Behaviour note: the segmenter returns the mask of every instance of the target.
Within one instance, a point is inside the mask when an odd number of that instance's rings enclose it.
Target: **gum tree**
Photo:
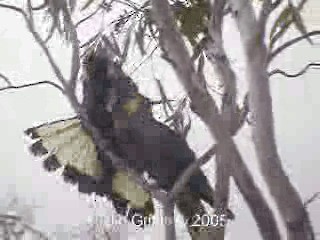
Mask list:
[[[173,204],[176,195],[195,170],[215,154],[216,168],[211,174],[215,174],[216,181],[215,186],[216,213],[223,213],[228,206],[230,179],[232,178],[247,204],[255,220],[263,239],[280,239],[279,227],[275,220],[274,213],[255,182],[249,169],[245,164],[233,138],[244,124],[249,124],[252,132],[254,146],[260,171],[279,212],[286,229],[287,239],[316,239],[306,206],[308,202],[304,203],[283,168],[275,139],[272,100],[270,93],[269,79],[277,73],[289,77],[298,77],[310,69],[319,67],[320,63],[310,63],[297,73],[287,73],[280,69],[271,69],[271,62],[283,52],[300,41],[307,40],[315,48],[312,38],[320,33],[319,31],[308,32],[300,13],[307,1],[302,0],[296,5],[292,1],[272,0],[257,1],[241,0],[217,0],[213,1],[199,0],[180,1],[154,0],[142,2],[116,0],[106,1],[89,0],[79,3],[74,0],[46,0],[36,7],[32,1],[28,0],[24,7],[14,6],[1,1],[0,8],[18,12],[23,18],[36,43],[41,47],[59,82],[47,81],[17,86],[3,74],[1,76],[8,86],[0,90],[28,87],[41,84],[48,84],[57,88],[67,97],[76,112],[85,119],[87,118],[76,96],[76,88],[79,79],[80,57],[103,36],[108,46],[117,57],[121,63],[125,62],[132,48],[137,48],[144,57],[139,67],[151,59],[157,51],[173,70],[186,93],[190,109],[196,114],[207,127],[215,141],[215,145],[205,155],[187,169],[179,179],[170,193],[166,194],[151,186],[133,172],[135,180],[163,204],[167,216],[174,217]],[[240,36],[245,62],[245,74],[248,85],[248,91],[240,106],[237,88],[238,76],[232,66],[230,58],[224,48],[223,25],[225,18],[233,18]],[[70,76],[64,77],[47,46],[50,39],[57,33],[70,44],[72,53]],[[163,106],[172,127],[186,135],[191,126],[180,124],[183,117],[183,110],[187,105],[185,100],[175,110],[168,99],[160,81],[158,81]],[[99,31],[92,34],[91,38],[83,42],[79,42],[77,29],[87,21],[98,21],[102,23]],[[205,65],[213,68],[222,88],[213,90],[219,93],[214,96],[204,73]],[[201,233],[193,238],[204,239],[224,239],[224,228],[210,228],[207,234]],[[114,156],[97,130],[88,124],[100,146],[112,157],[114,163],[121,167],[121,160]],[[37,29],[39,23],[34,16],[38,13],[46,14],[48,22],[41,23],[51,26],[45,37]],[[278,42],[292,26],[296,28],[300,35],[284,43]],[[166,226],[166,239],[175,239],[174,224]],[[118,13],[106,28],[103,23],[114,10]],[[271,21],[271,16],[275,15],[275,20]],[[272,26],[269,31],[267,24]]]

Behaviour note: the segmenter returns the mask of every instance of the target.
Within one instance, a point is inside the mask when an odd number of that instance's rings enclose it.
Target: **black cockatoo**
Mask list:
[[[150,100],[139,93],[137,88],[132,79],[125,75],[120,66],[116,64],[104,54],[100,55],[96,53],[87,56],[85,63],[85,70],[86,76],[83,87],[83,105],[87,112],[90,123],[98,129],[104,137],[112,139],[114,153],[124,159],[127,165],[141,174],[147,172],[163,190],[170,191],[174,183],[180,175],[195,159],[195,155],[185,140],[167,126],[154,119],[151,109],[152,105]],[[111,198],[118,213],[123,214],[129,214],[128,218],[137,212],[146,215],[152,215],[154,211],[151,195],[133,182],[126,171],[114,169],[112,162],[95,144],[88,130],[81,125],[81,118],[76,117],[70,119],[62,120],[28,129],[26,133],[34,139],[39,139],[31,148],[32,152],[38,155],[48,154],[44,164],[46,170],[55,170],[63,165],[65,178],[79,183],[79,191],[89,193],[94,192]],[[203,172],[200,170],[192,176],[176,201],[178,208],[185,217],[191,220],[196,214],[203,214],[205,210],[200,200],[204,200],[213,207],[213,190]]]
[[[89,80],[86,84],[88,89],[85,94],[85,102],[89,102],[93,107],[86,108],[92,110],[89,114],[97,125],[101,125],[106,124],[107,115],[111,112],[113,125],[113,134],[115,144],[121,157],[125,159],[128,166],[134,169],[139,173],[147,172],[150,176],[156,180],[158,185],[166,191],[170,191],[177,179],[182,173],[195,159],[195,154],[189,147],[186,141],[166,125],[156,120],[152,114],[150,100],[140,94],[137,87],[131,78],[125,75],[120,66],[115,63],[104,54],[94,54],[89,57],[87,70],[90,74]],[[212,206],[213,206],[213,190],[209,184],[203,172],[199,170],[196,174],[192,176],[188,184],[189,189]],[[104,128],[103,132],[109,133],[110,129]]]
[[[88,63],[89,69],[86,71],[97,77],[90,77],[95,83],[89,83],[96,100],[92,100],[95,106],[97,105],[104,106],[100,113],[107,110],[112,113],[114,143],[118,150],[118,152],[125,161],[129,167],[134,169],[139,173],[147,172],[157,183],[163,190],[170,191],[177,179],[183,172],[195,159],[195,154],[189,147],[185,139],[167,126],[158,121],[154,118],[151,109],[152,105],[152,101],[139,93],[138,88],[130,77],[123,72],[120,66],[113,62],[105,53],[97,52]],[[214,203],[214,192],[200,168],[191,178],[181,195],[177,202],[178,208],[182,211],[184,216],[190,218],[196,215],[197,211],[204,211],[200,201],[203,200],[213,207]],[[234,217],[231,211],[227,210],[227,217],[232,218]],[[98,115],[97,118],[102,119]],[[92,98],[87,96],[88,99]]]
[[[91,72],[95,74],[105,72],[105,78],[94,78],[95,84],[91,85],[100,92],[109,93],[109,96],[101,96],[95,95],[98,102],[102,103],[112,114],[114,142],[121,156],[126,162],[129,167],[134,169],[139,173],[147,172],[149,176],[156,180],[158,186],[169,192],[177,179],[183,172],[195,159],[195,155],[188,145],[185,139],[166,125],[156,120],[153,116],[151,109],[152,105],[152,101],[139,93],[138,88],[130,77],[124,74],[120,66],[114,63],[104,54],[96,54],[92,60],[94,68]],[[205,210],[201,202],[202,199],[214,208],[214,192],[203,172],[199,169],[190,179],[178,198],[176,202],[178,208],[186,219],[188,219],[191,224],[197,214],[204,214]],[[227,218],[233,219],[234,215],[230,210],[226,210]]]

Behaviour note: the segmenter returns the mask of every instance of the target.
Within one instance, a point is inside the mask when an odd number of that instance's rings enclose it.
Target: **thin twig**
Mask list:
[[[191,119],[189,122],[186,127],[185,125],[184,127],[184,119],[182,113],[182,111],[186,104],[187,97],[184,97],[182,101],[179,105],[177,109],[175,111],[171,103],[171,99],[170,101],[167,96],[161,81],[154,76],[160,92],[162,104],[166,117],[166,118],[165,122],[172,121],[172,126],[173,126],[175,130],[180,136],[186,138],[188,129],[191,125]],[[170,115],[168,109],[168,108],[174,114]]]
[[[168,99],[163,86],[160,80],[161,79],[158,79],[154,77],[154,79],[155,79],[158,86],[158,90],[159,89],[162,101],[164,110],[165,113],[167,118],[170,117],[167,107],[168,108],[173,112],[174,110],[173,106],[168,102]]]
[[[161,100],[156,101],[150,100],[149,104],[150,103],[152,105],[156,105],[163,104],[163,101]],[[169,99],[168,98],[168,102],[173,102],[177,100]]]
[[[284,169],[275,140],[274,121],[272,106],[272,97],[270,91],[270,84],[268,80],[267,69],[267,50],[263,36],[256,37],[259,32],[259,27],[255,17],[254,9],[250,0],[230,0],[236,10],[239,17],[235,18],[245,52],[247,68],[246,78],[249,84],[250,108],[254,116],[256,123],[252,130],[254,147],[256,152],[260,170],[268,189],[276,204],[282,220],[286,227],[287,231],[287,239],[314,239],[311,223],[307,212],[303,208],[303,204],[298,192],[292,184]],[[274,232],[269,232],[265,235],[270,239],[281,239],[279,231],[274,237]]]
[[[125,15],[117,19],[112,21],[110,24],[110,25],[117,24],[120,22],[127,21],[128,21],[129,18],[138,14],[137,12],[132,10],[132,11],[129,12]]]
[[[17,86],[11,85],[6,87],[0,88],[0,91],[3,91],[11,89],[19,89],[26,88],[39,85],[48,84],[54,87],[59,90],[64,94],[65,94],[64,89],[62,87],[55,83],[50,81],[41,81],[39,82],[32,83],[28,84],[25,84]]]
[[[320,197],[320,192],[318,192],[314,194],[306,201],[305,200],[304,207],[308,207],[306,206],[313,202],[318,198]]]
[[[217,94],[218,95],[222,97],[224,95],[223,92],[221,92],[215,88],[215,87],[210,84],[207,84],[208,89],[212,91],[212,92]]]
[[[307,39],[312,36],[320,35],[320,31],[313,31],[301,36],[297,37],[288,41],[277,48],[273,51],[271,53],[268,57],[268,63],[270,63],[276,56],[289,47],[305,39]]]
[[[316,67],[320,67],[320,63],[308,63],[303,69],[298,72],[293,74],[287,73],[284,71],[280,69],[276,69],[272,70],[269,74],[269,78],[270,77],[274,75],[279,74],[289,78],[295,78],[300,76],[306,73],[309,69],[309,68],[316,69],[320,69]]]
[[[145,62],[151,58],[154,53],[158,48],[160,46],[156,45],[158,46],[155,46],[153,50],[148,54],[149,55],[145,57],[139,64],[139,65],[134,68],[129,74],[130,75],[131,75],[137,71]]]
[[[138,8],[136,5],[136,3],[126,0],[126,1],[119,0],[115,0],[115,2],[122,4],[135,10],[139,9]]]
[[[53,36],[53,35],[55,31],[56,27],[55,23],[52,23],[52,24],[48,31],[48,35],[44,40],[45,43],[47,44]]]
[[[83,48],[91,44],[97,40],[101,35],[101,33],[99,32],[96,34],[84,43],[80,45],[80,48]]]
[[[8,85],[9,86],[13,85],[12,84],[8,77],[1,73],[0,74],[0,78],[2,78]]]
[[[0,7],[9,9],[17,12],[23,15],[25,16],[23,17],[27,17],[25,13],[21,8],[11,5],[5,4],[1,4],[0,2]]]
[[[103,0],[93,12],[86,17],[85,17],[75,24],[75,28],[78,28],[79,26],[80,25],[86,21],[91,18],[98,13],[105,1]]]
[[[144,10],[142,9],[146,7],[145,4],[142,6],[137,6],[137,3],[133,2],[134,1],[124,0],[125,1],[121,0],[115,0],[115,2],[122,4],[131,8],[135,10],[133,11],[139,12],[140,10],[140,12]]]
[[[27,27],[33,36],[35,40],[40,46],[44,52],[55,74],[64,87],[68,87],[67,81],[66,81],[61,72],[58,66],[55,62],[48,49],[38,32],[34,29],[34,27],[31,22],[30,22],[28,17],[24,11],[21,8],[14,6],[6,4],[1,4],[0,2],[0,7],[10,9],[21,14],[24,18],[27,24]]]
[[[282,26],[281,27],[281,28],[272,38],[269,44],[269,48],[272,49],[273,49],[274,44],[284,35],[289,28],[292,23],[294,22],[293,18],[292,18]],[[296,8],[299,13],[301,11],[308,0],[301,0],[301,1]]]
[[[70,86],[67,82],[55,61],[54,60],[48,48],[37,31],[36,31],[32,21],[24,11],[20,8],[12,5],[4,4],[0,4],[0,7],[10,9],[15,11],[21,14],[24,18],[26,22],[27,27],[33,36],[35,40],[40,46],[44,52],[55,74],[56,75],[66,91],[67,90],[75,89],[75,85],[80,67],[80,65],[79,42],[77,37],[77,33],[71,18],[70,14],[66,8],[62,9],[65,11],[65,16],[68,26],[71,30],[70,32],[70,36],[72,44],[72,55],[71,74],[69,82]]]
[[[48,0],[44,0],[44,2],[38,6],[34,7],[32,7],[32,10],[35,11],[41,10],[47,6],[48,4]]]

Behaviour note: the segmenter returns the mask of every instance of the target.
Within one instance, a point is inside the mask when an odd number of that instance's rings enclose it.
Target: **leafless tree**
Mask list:
[[[263,239],[280,239],[279,227],[276,223],[274,215],[244,162],[233,138],[245,123],[249,112],[252,117],[250,123],[253,136],[253,141],[261,173],[275,202],[287,232],[287,239],[316,239],[306,206],[284,170],[275,140],[273,116],[269,82],[269,78],[277,73],[289,77],[298,77],[310,69],[319,67],[319,63],[310,63],[297,74],[289,74],[280,69],[270,70],[270,63],[281,53],[303,40],[308,40],[314,48],[312,37],[320,34],[319,31],[308,32],[300,13],[307,0],[301,0],[298,5],[280,0],[260,0],[257,15],[250,0],[241,0],[189,1],[188,5],[183,1],[152,0],[139,3],[132,1],[112,0],[108,2],[88,0],[80,9],[74,0],[45,1],[41,6],[33,6],[31,0],[27,0],[26,9],[0,2],[0,7],[20,14],[24,19],[28,29],[45,54],[60,84],[49,81],[16,86],[4,75],[0,76],[9,86],[1,89],[18,88],[40,84],[49,84],[61,90],[68,99],[76,112],[85,120],[87,116],[75,94],[80,66],[81,49],[95,43],[97,39],[104,39],[107,48],[124,63],[128,55],[131,38],[134,34],[135,45],[145,57],[140,66],[151,58],[155,51],[160,51],[161,55],[173,69],[188,95],[191,110],[205,123],[216,143],[207,153],[186,170],[169,193],[164,193],[157,188],[148,184],[130,170],[136,181],[146,190],[163,203],[165,215],[170,218],[174,217],[173,207],[175,198],[194,171],[216,154],[216,213],[223,212],[228,206],[230,179],[232,177],[245,200],[255,220]],[[241,43],[244,49],[246,71],[246,78],[249,86],[248,93],[243,100],[242,106],[238,105],[237,86],[237,76],[231,65],[230,60],[223,46],[224,40],[222,34],[223,22],[226,16],[232,15],[241,37]],[[100,13],[102,17],[118,5],[125,6],[125,10],[110,26],[108,37],[101,31],[94,34],[87,42],[79,43],[76,29],[93,16]],[[72,64],[70,78],[63,76],[46,45],[56,30],[72,45]],[[217,100],[213,97],[203,72],[205,64],[211,64],[223,86],[220,90],[219,99],[222,103],[220,108]],[[37,30],[33,13],[46,10],[52,24],[48,36],[43,38]],[[95,140],[119,169],[123,167],[123,161],[113,154],[108,144],[100,135],[99,131],[85,121],[88,128],[92,130]],[[175,110],[171,107],[174,113],[170,120],[174,120],[173,126],[185,136],[190,126],[181,124],[181,109]],[[209,234],[199,234],[198,239],[224,239],[224,228],[210,229]],[[294,25],[302,35],[281,45],[278,41]],[[87,16],[75,24],[72,15],[75,11],[95,9]],[[278,9],[282,9],[270,32],[265,29],[271,15]],[[175,239],[174,223],[166,226],[166,240]],[[114,33],[124,36],[124,47],[120,48]],[[162,91],[164,107],[171,109],[163,91]],[[149,45],[156,46],[150,52]]]

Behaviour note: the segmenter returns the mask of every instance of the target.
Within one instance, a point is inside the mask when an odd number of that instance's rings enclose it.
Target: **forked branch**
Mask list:
[[[298,43],[303,40],[307,39],[313,36],[320,35],[320,31],[313,31],[301,36],[297,37],[286,42],[277,48],[273,51],[271,53],[268,57],[268,63],[269,63],[277,56],[282,52],[293,45]]]

